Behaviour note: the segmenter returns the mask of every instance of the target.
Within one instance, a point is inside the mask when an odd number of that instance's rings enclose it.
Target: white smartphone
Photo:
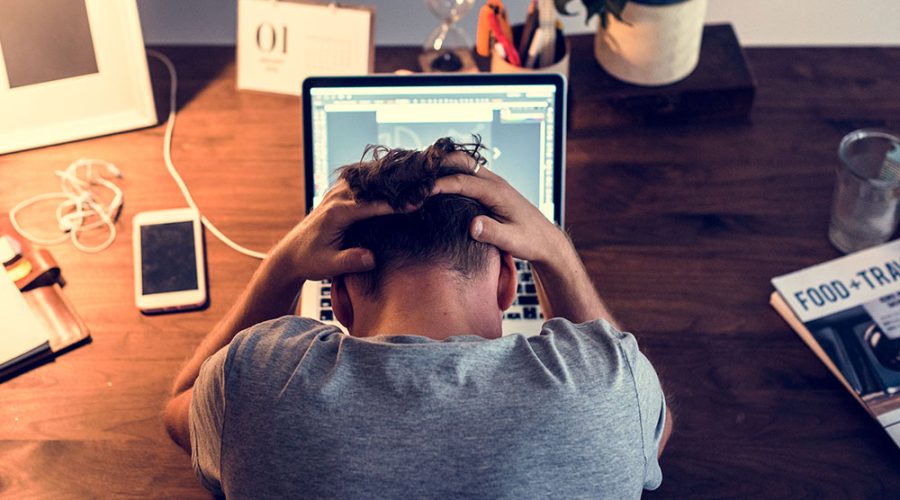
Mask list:
[[[202,229],[199,213],[192,208],[141,212],[133,217],[133,246],[135,277],[135,299],[137,307],[143,312],[152,313],[198,308],[206,305],[207,297]]]

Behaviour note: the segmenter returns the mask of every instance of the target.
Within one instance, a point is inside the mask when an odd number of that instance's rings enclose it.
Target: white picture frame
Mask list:
[[[12,0],[0,0],[0,17],[6,21],[6,32],[0,25],[0,154],[67,142],[155,125],[157,117],[136,0],[28,0],[15,5]],[[41,16],[53,14],[61,18],[64,12],[74,7],[77,18],[86,16],[95,65],[88,70],[61,69],[63,77],[42,81],[28,72],[27,64],[41,64],[44,59],[40,54],[51,54],[52,48],[35,49],[31,43],[20,43],[14,48],[11,42],[28,42],[29,33],[16,29],[35,19],[35,12],[22,14],[21,4],[39,4],[46,1],[47,12],[40,12]],[[69,11],[67,21],[55,20],[64,32],[50,34],[58,39],[73,36],[70,27],[77,24]],[[8,62],[15,60],[18,55],[17,66],[8,69]],[[86,42],[86,31],[82,29],[79,41]],[[91,54],[88,46],[80,55]],[[39,29],[35,29],[35,36],[41,36]],[[23,19],[17,20],[12,17],[17,15]]]

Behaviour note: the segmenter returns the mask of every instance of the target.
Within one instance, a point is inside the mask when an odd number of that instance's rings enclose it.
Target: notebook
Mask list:
[[[0,213],[0,260],[3,264],[0,268],[0,383],[7,380],[78,346],[90,342],[90,333],[61,288],[63,282],[57,262],[46,249],[33,250],[28,242],[5,222],[5,215]]]
[[[428,75],[378,75],[359,77],[316,77],[306,79],[302,87],[306,207],[307,213],[318,204],[335,178],[335,171],[341,166],[359,161],[366,146],[372,144],[421,150],[441,137],[451,137],[463,142],[470,142],[473,134],[481,135],[489,168],[506,179],[550,220],[563,226],[564,174],[566,108],[566,80],[559,74],[471,75]],[[519,297],[504,316],[503,333],[539,334],[543,322],[531,270],[527,262],[516,262],[519,273]],[[331,311],[330,282],[306,282],[301,293],[300,314],[340,327]]]
[[[28,360],[42,356],[50,351],[50,332],[33,312],[20,291],[4,268],[0,266],[0,318],[2,318],[2,335],[0,335],[0,378],[11,372],[19,365]]]

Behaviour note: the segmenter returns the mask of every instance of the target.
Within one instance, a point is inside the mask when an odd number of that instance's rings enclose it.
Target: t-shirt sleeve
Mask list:
[[[628,418],[629,437],[636,431],[640,433],[640,443],[636,443],[634,439],[622,444],[630,447],[640,445],[641,457],[634,453],[634,467],[639,467],[638,459],[643,462],[643,488],[650,490],[658,488],[662,481],[662,473],[657,457],[658,449],[665,429],[666,404],[663,392],[655,370],[648,359],[640,352],[635,337],[629,333],[621,332],[607,321],[599,320],[575,325],[560,317],[545,322],[544,331],[554,334],[557,341],[556,346],[560,349],[559,357],[566,358],[574,366],[583,366],[592,380],[603,379],[619,388],[618,396],[630,399],[629,404],[617,409],[629,408],[621,418]],[[553,355],[544,357],[553,360]]]
[[[216,495],[222,495],[221,478],[221,444],[225,407],[225,365],[229,347],[225,346],[205,361],[194,385],[191,406],[189,414],[189,423],[192,454],[192,464],[195,472],[205,487]]]
[[[657,374],[650,362],[638,349],[635,338],[629,334],[622,334],[622,346],[634,377],[636,394],[641,422],[642,441],[645,469],[644,488],[652,490],[658,488],[662,481],[662,473],[658,460],[658,451],[665,427],[666,409],[665,398]]]

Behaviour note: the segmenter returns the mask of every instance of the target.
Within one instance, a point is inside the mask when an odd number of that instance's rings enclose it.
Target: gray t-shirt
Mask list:
[[[548,320],[539,336],[513,335],[490,341],[476,336],[456,336],[440,342],[419,336],[352,337],[313,320],[288,316],[257,325],[238,334],[231,343],[206,361],[195,384],[190,414],[190,429],[194,467],[203,484],[214,493],[235,497],[344,498],[435,498],[458,497],[495,498],[629,498],[658,487],[662,479],[656,453],[664,428],[665,402],[656,373],[630,334],[619,332],[603,320],[577,325],[562,319]]]

